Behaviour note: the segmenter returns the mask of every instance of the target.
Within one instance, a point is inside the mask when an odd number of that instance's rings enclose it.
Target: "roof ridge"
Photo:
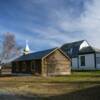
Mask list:
[[[36,58],[34,59],[41,59],[42,58],[51,52],[59,48],[52,48],[50,49],[39,51],[32,53],[20,56],[20,57],[15,60],[16,61],[25,59],[24,60],[27,58],[27,60],[34,58],[32,59]],[[24,59],[24,57],[25,57],[25,58]]]
[[[57,47],[49,49],[41,50],[35,52],[29,53],[31,54],[35,53],[42,52],[49,50],[54,50],[58,48],[59,47]]]
[[[85,40],[79,40],[81,41],[76,41],[65,43],[60,47],[63,47],[64,45],[76,43],[84,41],[87,41]]]

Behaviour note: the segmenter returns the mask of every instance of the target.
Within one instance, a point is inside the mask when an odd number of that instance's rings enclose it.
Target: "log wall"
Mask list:
[[[69,59],[64,56],[66,55],[61,54],[63,53],[58,50],[56,50],[56,51],[52,53],[47,57],[44,59],[44,64],[43,62],[44,69],[44,73],[47,73],[47,75],[63,75],[64,74],[65,75],[70,74],[71,70],[70,64],[70,60]]]

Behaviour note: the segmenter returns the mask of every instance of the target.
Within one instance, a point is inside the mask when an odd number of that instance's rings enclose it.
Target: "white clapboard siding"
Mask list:
[[[96,56],[96,69],[100,69],[100,54],[97,53]]]
[[[94,54],[85,54],[83,55],[79,55],[79,69],[88,70],[95,69],[95,59]],[[81,62],[80,58],[81,56],[85,56],[85,66],[81,66]]]
[[[78,59],[76,58],[72,58],[72,69],[75,70],[76,69],[77,71],[78,67]]]

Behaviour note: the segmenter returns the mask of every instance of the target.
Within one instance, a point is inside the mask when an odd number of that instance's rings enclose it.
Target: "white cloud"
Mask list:
[[[20,5],[20,7],[26,11],[25,13],[27,16],[27,18],[19,23],[15,24],[15,29],[19,29],[18,32],[10,31],[11,32],[16,33],[17,38],[18,40],[22,40],[24,43],[27,38],[31,43],[34,49],[47,48],[47,46],[51,47],[58,46],[62,45],[63,43],[80,40],[83,39],[88,39],[86,40],[97,47],[100,47],[99,42],[100,44],[100,38],[99,40],[100,34],[100,1],[98,0],[93,0],[93,2],[87,2],[87,0],[84,0],[84,6],[85,10],[84,11],[78,10],[81,12],[79,12],[81,16],[74,17],[75,11],[76,13],[78,9],[75,9],[73,4],[73,6],[65,5],[68,6],[69,6],[69,8],[65,7],[61,1],[58,4],[57,0],[52,4],[53,3],[49,1],[51,0],[36,0],[35,2],[30,0],[31,1],[31,5],[29,1],[25,1],[23,5],[23,1]],[[41,13],[42,14],[46,15],[47,19],[43,18],[40,17],[42,16],[38,16],[38,12],[40,14],[41,11],[39,12],[41,9],[46,11],[48,12]],[[34,34],[22,33],[20,32],[21,27],[26,30],[31,31],[29,32]],[[36,25],[33,23],[38,23],[38,19],[40,22],[40,20],[44,21],[43,25],[41,24],[43,23],[37,24]],[[37,34],[35,37],[34,33],[38,33]],[[39,6],[34,8],[37,4]],[[76,2],[74,0],[72,0],[73,2],[74,3]],[[36,12],[32,10],[36,10]],[[34,16],[30,14],[34,14],[34,15]],[[45,26],[44,24],[45,22],[46,24]],[[24,16],[20,17],[23,18]],[[23,22],[25,21],[26,23]],[[78,0],[80,1],[82,0]],[[20,0],[19,2],[21,2]],[[38,9],[37,11],[37,7]],[[72,13],[73,11],[74,13]]]
[[[85,34],[86,34],[87,41],[88,40],[89,40],[91,44],[97,47],[100,47],[100,1],[98,0],[93,0],[92,4],[88,4],[86,10],[81,17],[81,21],[80,24],[81,28],[84,33]]]
[[[76,18],[72,18],[74,17],[70,16],[67,8],[65,9],[62,7],[59,9],[56,8],[57,4],[54,8],[54,5],[53,8],[49,8],[45,5],[46,3],[49,7],[49,3],[45,1],[43,3],[42,1],[36,2],[34,3],[41,3],[43,4],[45,9],[49,9],[48,16],[49,19],[47,23],[47,26],[34,26],[33,28],[29,26],[25,27],[33,33],[39,33],[38,37],[33,35],[32,37],[27,34],[25,35],[23,40],[28,38],[29,39],[34,43],[35,43],[43,45],[48,45],[46,44],[44,43],[49,43],[47,44],[52,47],[55,46],[59,46],[63,44],[64,43],[68,42],[75,41],[83,39],[87,39],[90,43],[91,44],[97,47],[100,47],[99,45],[100,39],[99,40],[100,34],[100,1],[98,0],[93,0],[93,2],[85,2],[84,0],[85,11],[80,13],[82,15]],[[18,35],[19,39],[21,39],[20,34]],[[73,8],[72,10],[74,10]],[[31,7],[32,9],[32,6]],[[80,33],[77,33],[78,32]]]
[[[46,33],[45,32],[44,35],[48,37],[49,37],[50,40],[51,37],[56,40],[55,38],[56,38],[60,41],[62,41],[58,43],[62,44],[62,43],[71,41],[85,39],[90,42],[90,44],[96,47],[99,47],[100,48],[100,20],[100,1],[98,0],[94,0],[91,2],[86,2],[84,6],[85,6],[85,11],[83,12],[82,13],[80,17],[72,19],[72,17],[64,10],[59,11],[55,10],[51,13],[50,14],[52,15],[48,15],[53,19],[53,22],[51,22],[53,26],[54,27],[49,29],[51,30],[46,31],[45,29]],[[52,33],[55,35],[48,35],[50,33]],[[81,32],[78,35],[77,31]],[[64,32],[64,33],[60,31],[61,30],[65,31]],[[83,36],[77,36],[81,34]],[[76,35],[76,37],[72,37],[74,36]],[[58,29],[55,28],[57,27]],[[76,34],[75,32],[76,30]],[[48,33],[47,35],[46,32],[47,33]]]

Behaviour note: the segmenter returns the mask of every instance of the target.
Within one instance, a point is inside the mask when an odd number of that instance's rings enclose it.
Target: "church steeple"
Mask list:
[[[28,44],[28,40],[26,40],[26,46],[23,51],[24,56],[25,55],[30,53],[29,45]]]

